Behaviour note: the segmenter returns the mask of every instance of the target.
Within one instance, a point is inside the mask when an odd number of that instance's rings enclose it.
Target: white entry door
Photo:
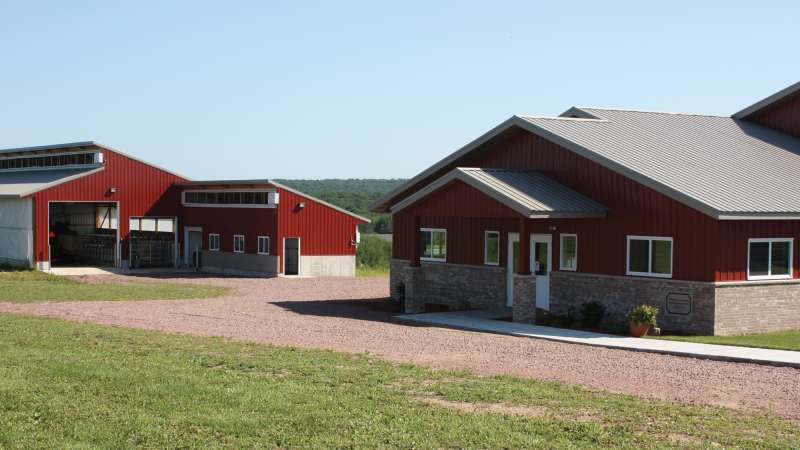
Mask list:
[[[531,263],[531,270],[534,274],[536,278],[536,307],[545,310],[549,310],[549,290],[550,273],[552,266],[552,236],[549,234],[532,234],[530,238],[530,243],[531,253],[530,257]]]
[[[506,303],[508,307],[513,307],[514,284],[513,275],[518,272],[519,258],[519,233],[508,233],[508,240],[507,263],[507,299]]]

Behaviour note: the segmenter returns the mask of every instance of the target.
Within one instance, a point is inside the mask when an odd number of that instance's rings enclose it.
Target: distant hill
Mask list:
[[[372,223],[362,227],[361,231],[365,233],[371,233],[388,234],[392,232],[390,214],[377,214],[369,211],[369,205],[407,180],[403,179],[345,179],[299,180],[278,179],[276,181],[355,213],[371,219]]]

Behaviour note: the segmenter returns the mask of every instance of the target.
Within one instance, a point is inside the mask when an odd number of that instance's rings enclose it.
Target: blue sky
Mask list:
[[[800,59],[798,55],[800,3],[746,2],[562,2],[389,2],[126,2],[18,2],[0,2],[0,68],[0,148],[94,139],[193,178],[265,178],[410,177],[517,112],[553,116],[573,105],[730,114],[800,79]]]

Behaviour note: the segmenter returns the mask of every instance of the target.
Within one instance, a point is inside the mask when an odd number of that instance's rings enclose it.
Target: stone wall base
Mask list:
[[[781,282],[770,281],[764,282],[732,283],[717,283],[716,290],[715,328],[714,335],[731,335],[800,329],[800,283],[794,279]]]
[[[621,276],[612,276],[561,271],[551,272],[550,289],[550,301],[551,311],[555,314],[567,314],[571,310],[578,316],[583,304],[590,301],[595,301],[606,306],[606,319],[609,323],[621,326],[626,325],[628,312],[637,305],[646,304],[659,308],[658,324],[664,331],[686,334],[714,334],[714,285],[710,283],[692,282],[667,279]]]
[[[531,324],[535,323],[537,311],[536,308],[536,277],[533,275],[523,275],[515,274],[513,277],[514,288],[513,295],[513,322],[529,323]]]
[[[422,262],[421,267],[412,267],[406,260],[392,260],[390,264],[390,290],[392,298],[404,302],[406,313],[424,312],[426,304],[446,306],[452,310],[487,309],[496,309],[505,307],[506,273],[504,268],[492,266],[476,266],[455,264]]]

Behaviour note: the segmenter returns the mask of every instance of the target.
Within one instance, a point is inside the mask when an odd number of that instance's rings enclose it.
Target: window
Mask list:
[[[668,237],[627,236],[627,275],[647,276],[668,278],[672,278],[672,238]]]
[[[560,270],[571,271],[575,271],[577,268],[577,234],[560,234]]]
[[[245,239],[243,235],[234,235],[234,252],[237,253],[244,253],[245,249]]]
[[[258,254],[267,255],[269,255],[269,250],[270,238],[267,236],[258,236],[258,251],[257,249]]]
[[[13,170],[37,168],[58,168],[78,166],[100,165],[102,162],[102,154],[97,152],[86,152],[82,153],[75,153],[52,155],[39,155],[16,157],[4,157],[0,158],[0,170]]]
[[[220,247],[220,235],[218,234],[209,234],[209,240],[208,245],[209,251],[219,251]]]
[[[793,238],[777,238],[775,239],[749,239],[748,244],[748,280],[771,279],[783,279],[792,278]]]
[[[245,191],[227,190],[188,190],[183,192],[183,204],[186,206],[199,207],[226,207],[249,208],[274,208],[278,202],[277,195],[274,190],[249,190]],[[272,203],[270,203],[270,196],[272,196]]]
[[[500,257],[500,233],[496,231],[485,231],[484,248],[484,263],[487,265],[499,265]]]
[[[421,244],[420,254],[422,260],[445,262],[446,260],[447,234],[446,230],[442,229],[432,229],[424,228],[420,230],[420,246]]]

